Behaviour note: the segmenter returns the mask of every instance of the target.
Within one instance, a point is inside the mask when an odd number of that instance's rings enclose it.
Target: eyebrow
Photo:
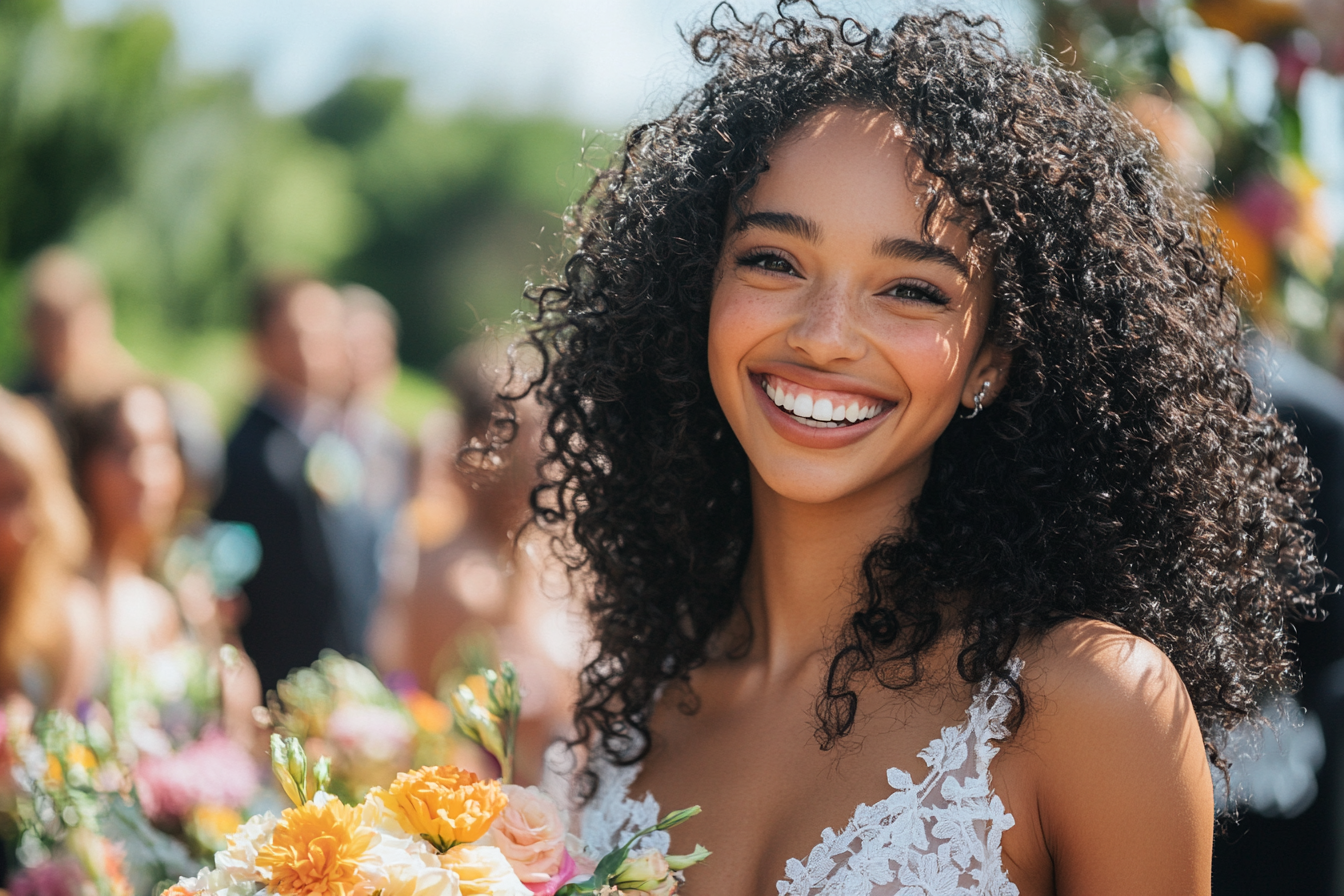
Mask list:
[[[932,243],[897,237],[877,241],[874,248],[875,254],[898,260],[931,262],[940,264],[951,268],[963,276],[969,278],[969,272],[964,262],[950,250]],[[821,237],[820,229],[812,220],[790,213],[761,211],[742,216],[733,228],[734,233],[757,227],[789,235],[814,243],[819,242]]]
[[[820,242],[820,228],[809,219],[790,213],[766,212],[755,212],[741,217],[733,229],[736,233],[755,227],[787,234],[813,243]]]
[[[878,242],[875,246],[876,254],[899,260],[926,261],[941,264],[952,268],[964,277],[969,279],[969,272],[964,262],[950,250],[932,243],[902,238],[889,238]]]

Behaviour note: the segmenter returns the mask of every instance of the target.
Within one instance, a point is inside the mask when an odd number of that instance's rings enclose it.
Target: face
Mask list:
[[[397,374],[397,335],[392,323],[384,316],[374,311],[363,309],[355,309],[349,313],[346,325],[346,336],[350,362],[351,388],[356,392],[377,395],[390,386]]]
[[[936,222],[928,234],[922,227],[924,192],[908,175],[910,154],[888,114],[837,108],[824,111],[782,139],[739,216],[731,218],[718,269],[710,319],[709,366],[715,393],[761,484],[784,498],[815,504],[840,500],[875,488],[912,499],[922,486],[935,442],[959,408],[970,407],[986,379],[991,383],[982,398],[987,405],[1002,384],[1009,358],[984,338],[991,309],[991,275],[970,263],[966,232],[949,222]]]
[[[158,392],[149,388],[135,388],[122,399],[114,443],[89,457],[84,472],[91,511],[96,525],[106,536],[131,529],[155,539],[167,532],[175,519],[184,488],[184,473],[167,404]]]
[[[268,376],[282,387],[321,397],[342,398],[349,381],[349,361],[346,342],[344,305],[335,290],[321,282],[312,281],[298,286],[272,317],[258,344],[260,358]]]

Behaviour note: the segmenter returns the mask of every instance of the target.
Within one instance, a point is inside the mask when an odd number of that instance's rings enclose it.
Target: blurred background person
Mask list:
[[[176,603],[167,589],[147,574],[173,528],[185,488],[185,475],[167,402],[160,391],[147,384],[139,384],[101,401],[78,407],[68,416],[74,484],[86,507],[93,537],[87,574],[98,590],[103,606],[108,646],[115,651],[149,653],[163,649],[181,637],[181,620]]]
[[[100,273],[87,259],[65,246],[52,246],[38,253],[27,265],[23,283],[25,329],[31,352],[28,369],[17,385],[17,391],[48,403],[58,398],[82,400],[106,391],[110,384],[126,381],[137,372],[137,364],[114,337],[112,307]]]
[[[346,306],[346,341],[349,360],[349,386],[340,430],[359,455],[362,472],[362,501],[377,531],[380,593],[400,587],[403,576],[396,570],[392,541],[399,518],[409,496],[409,447],[405,437],[384,413],[384,400],[399,376],[398,350],[399,318],[384,296],[367,287],[353,283],[339,290]],[[368,627],[367,617],[360,622],[361,629]]]
[[[98,601],[92,585],[77,576],[88,550],[88,534],[81,509],[70,484],[64,453],[46,416],[32,403],[0,389],[0,692],[5,697],[21,696],[39,709],[55,707],[71,711],[97,687],[96,646],[98,635]]]
[[[409,673],[424,690],[440,690],[481,666],[508,660],[516,665],[526,697],[518,737],[516,768],[521,781],[538,781],[544,748],[566,729],[587,636],[582,617],[568,605],[568,580],[548,568],[549,553],[543,538],[521,527],[526,518],[530,490],[536,482],[540,421],[525,403],[517,421],[520,429],[502,467],[475,471],[459,463],[463,447],[485,439],[494,413],[496,392],[505,385],[509,367],[505,341],[489,335],[455,351],[444,364],[444,382],[457,401],[457,412],[444,412],[427,419],[420,438],[420,460],[415,492],[405,514],[405,527],[415,549],[413,587],[402,593],[389,593],[376,624],[374,660],[381,670]]]
[[[216,520],[244,522],[254,527],[261,545],[260,567],[243,588],[247,603],[240,631],[245,649],[256,665],[264,688],[270,690],[294,668],[312,663],[325,648],[356,656],[364,652],[365,628],[380,589],[377,528],[363,503],[363,465],[357,450],[339,432],[350,382],[345,305],[335,289],[305,275],[262,278],[252,290],[251,344],[262,375],[261,389],[227,444],[224,487],[211,513]]]
[[[157,682],[169,691],[187,688],[190,669],[173,680],[174,663],[157,659],[186,649],[191,655],[182,658],[187,667],[197,667],[197,655],[218,682],[223,727],[248,745],[255,739],[252,711],[262,700],[256,669],[235,650],[218,651],[225,638],[208,594],[203,607],[188,607],[154,575],[176,530],[187,485],[187,475],[168,400],[159,387],[141,382],[100,401],[76,407],[68,416],[73,478],[88,515],[93,544],[86,571],[99,596],[97,620],[100,637],[96,652],[105,663],[123,662],[133,669],[158,667]]]

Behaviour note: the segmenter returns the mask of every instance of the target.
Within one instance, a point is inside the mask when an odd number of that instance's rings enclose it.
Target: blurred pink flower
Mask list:
[[[376,762],[387,762],[399,757],[410,748],[414,732],[406,715],[394,709],[375,705],[359,704],[347,704],[336,709],[329,718],[326,727],[326,738],[342,755],[365,757]]]
[[[1257,175],[1239,186],[1234,197],[1234,205],[1243,219],[1265,243],[1272,246],[1278,244],[1281,233],[1297,224],[1299,212],[1297,204],[1289,190],[1271,176]]]
[[[193,807],[204,804],[234,808],[243,808],[255,793],[260,783],[260,773],[256,762],[243,748],[222,733],[212,732],[174,754],[160,757],[147,757],[137,764],[134,773],[136,788],[147,816],[152,820],[183,819]]]
[[[81,888],[85,878],[77,862],[71,857],[56,858],[32,868],[23,869],[12,877],[9,884],[10,896],[80,896]]]

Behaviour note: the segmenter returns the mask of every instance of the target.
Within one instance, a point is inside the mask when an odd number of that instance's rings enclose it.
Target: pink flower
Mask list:
[[[68,856],[46,862],[35,867],[22,870],[11,879],[9,890],[12,896],[80,896],[81,888],[85,878],[76,861]]]
[[[1299,215],[1297,203],[1292,194],[1285,187],[1272,177],[1259,175],[1238,186],[1234,201],[1238,212],[1266,244],[1275,245],[1283,231],[1296,225]]]
[[[253,796],[260,783],[258,765],[243,748],[223,734],[214,731],[172,755],[146,757],[139,762],[134,771],[136,789],[147,816],[152,820],[183,819],[194,807],[205,804],[242,809]]]
[[[493,840],[524,884],[546,883],[556,876],[568,854],[565,850],[565,823],[557,804],[536,788],[505,785],[503,789],[509,804],[491,826]]]
[[[406,715],[392,708],[375,705],[349,704],[340,707],[333,712],[326,722],[326,737],[342,754],[352,757],[363,757],[376,762],[396,761],[410,750],[414,732]]]
[[[565,850],[560,868],[556,872],[548,881],[540,883],[532,883],[524,882],[524,886],[535,896],[552,896],[564,885],[580,875],[577,864],[569,852]]]

